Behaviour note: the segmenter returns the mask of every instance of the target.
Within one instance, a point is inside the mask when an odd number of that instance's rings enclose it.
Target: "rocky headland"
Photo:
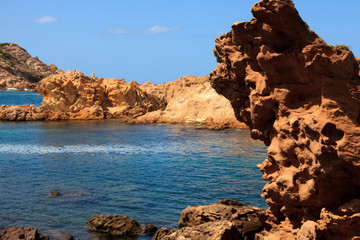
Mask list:
[[[37,82],[50,75],[63,72],[54,65],[47,65],[40,61],[38,57],[33,57],[24,49],[17,45],[13,43],[0,43],[0,90],[12,89],[15,90],[23,90],[25,89],[33,91],[35,87]]]
[[[263,174],[263,178],[269,181],[263,189],[263,196],[270,207],[267,211],[263,222],[268,231],[263,234],[264,239],[359,239],[354,236],[360,236],[360,84],[359,64],[351,51],[338,49],[325,43],[300,17],[291,0],[263,0],[252,6],[253,19],[248,22],[238,22],[232,25],[232,30],[216,39],[215,55],[219,64],[210,75],[211,82],[216,91],[229,99],[235,111],[236,117],[247,124],[251,130],[252,138],[262,140],[267,146],[268,157],[259,167]]]
[[[37,83],[35,89],[44,98],[40,107],[24,105],[20,106],[0,106],[0,119],[8,121],[43,120],[93,119],[122,119],[127,122],[148,124],[163,123],[194,123],[203,124],[208,128],[214,129],[235,128],[242,128],[247,127],[238,121],[228,100],[219,94],[212,88],[208,77],[201,77],[189,76],[180,78],[176,81],[158,85],[148,82],[140,85],[134,81],[126,83],[124,79],[99,79],[95,76],[89,77],[78,71],[74,70],[65,73],[61,72],[47,77]]]

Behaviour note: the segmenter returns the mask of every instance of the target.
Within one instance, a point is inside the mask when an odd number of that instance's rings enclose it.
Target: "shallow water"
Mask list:
[[[251,140],[248,130],[215,131],[197,130],[195,126],[169,125],[128,125],[116,120],[99,121],[17,122],[0,122],[0,228],[12,225],[37,226],[40,232],[51,235],[57,232],[64,232],[74,235],[76,239],[107,239],[88,231],[85,226],[88,219],[96,214],[116,214],[129,216],[142,223],[150,223],[160,227],[176,227],[182,210],[189,205],[214,203],[221,199],[230,198],[260,207],[267,207],[260,195],[264,182],[256,165],[266,159],[265,148],[261,142]],[[52,190],[60,191],[61,195],[57,197],[49,195]],[[137,239],[150,239],[142,236]]]

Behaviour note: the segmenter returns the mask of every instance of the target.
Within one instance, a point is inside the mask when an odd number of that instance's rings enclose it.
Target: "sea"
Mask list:
[[[252,140],[248,129],[214,131],[201,129],[196,125],[174,125],[170,124],[152,125],[135,125],[125,124],[118,120],[79,120],[73,121],[5,122],[0,122],[0,229],[9,226],[33,226],[38,228],[40,232],[50,236],[58,236],[64,233],[73,235],[75,239],[92,239],[96,240],[115,239],[89,231],[86,227],[87,220],[96,214],[116,214],[133,218],[140,223],[153,224],[158,227],[176,228],[181,211],[190,205],[205,205],[229,198],[263,208],[268,207],[260,195],[265,182],[261,177],[261,173],[256,166],[266,158],[266,151],[263,142]],[[29,104],[40,105],[41,99],[38,93],[26,92],[2,92],[0,94],[0,104]],[[151,236],[140,236],[126,239],[151,239]],[[57,196],[50,195],[51,191],[57,191],[61,194]]]

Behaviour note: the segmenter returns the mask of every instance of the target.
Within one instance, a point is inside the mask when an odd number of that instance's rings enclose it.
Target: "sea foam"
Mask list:
[[[179,151],[173,146],[147,146],[125,145],[114,144],[108,145],[92,145],[84,144],[70,145],[56,146],[42,145],[28,144],[24,145],[16,144],[0,144],[0,153],[15,154],[63,154],[77,154],[85,153],[89,154],[96,153],[106,153],[129,154],[159,153],[175,152]]]

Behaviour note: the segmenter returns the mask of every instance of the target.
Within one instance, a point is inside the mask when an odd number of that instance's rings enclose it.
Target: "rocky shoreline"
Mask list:
[[[174,82],[157,85],[151,83],[139,84],[135,82],[127,83],[122,79],[100,79],[86,76],[78,71],[69,71],[65,73],[53,74],[37,83],[35,90],[40,93],[43,98],[42,105],[38,107],[29,105],[17,106],[0,105],[0,120],[9,121],[67,120],[80,120],[121,119],[128,123],[139,124],[173,123],[202,124],[211,129],[240,128],[247,127],[238,121],[228,100],[215,92],[211,85],[208,77],[197,77],[191,76],[183,77]]]
[[[262,194],[270,208],[265,210],[247,206],[233,200],[224,200],[208,206],[195,206],[185,209],[179,222],[179,229],[161,229],[156,232],[153,239],[348,239],[358,239],[360,235],[360,71],[359,61],[350,50],[339,49],[326,43],[303,21],[291,0],[261,0],[252,7],[253,19],[248,22],[238,22],[232,25],[232,30],[217,39],[214,52],[219,64],[210,75],[210,81],[214,89],[229,100],[238,120],[246,123],[250,129],[252,138],[262,140],[268,147],[268,157],[263,163],[258,165],[268,183],[264,187]],[[109,80],[89,78],[75,70],[56,77],[50,76],[39,85],[38,90],[44,98],[44,104],[40,107],[29,106],[11,110],[3,107],[0,118],[10,120],[99,119],[115,117],[137,117],[149,122],[160,122],[158,115],[167,116],[166,108],[170,105],[165,95],[154,100],[152,94],[142,91],[136,82],[115,87],[127,89],[123,92],[116,93],[106,90],[119,83]],[[132,101],[126,94],[140,98],[140,103]],[[157,116],[150,116],[149,109],[160,112]],[[157,88],[148,84],[150,88],[149,92],[157,92]],[[123,106],[116,105],[119,98]]]
[[[172,229],[162,228],[158,230],[153,224],[140,224],[135,220],[127,216],[111,215],[96,215],[90,218],[86,224],[88,229],[98,233],[105,238],[124,237],[132,237],[140,235],[152,235],[154,240],[169,239],[219,239],[223,240],[246,239],[253,239],[261,237],[264,228],[260,220],[261,216],[265,213],[265,210],[247,205],[231,199],[225,199],[213,204],[202,206],[190,206],[183,210],[178,225],[179,229]],[[5,240],[25,239],[28,240],[46,240],[50,239],[73,240],[72,236],[65,233],[57,234],[57,237],[52,238],[43,234],[39,233],[37,228],[31,227],[6,227],[0,234],[0,239]]]

